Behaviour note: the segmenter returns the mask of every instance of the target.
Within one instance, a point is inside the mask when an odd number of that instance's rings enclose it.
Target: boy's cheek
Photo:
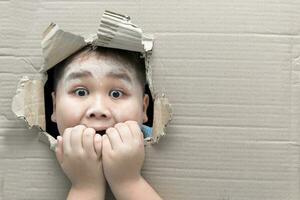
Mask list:
[[[79,115],[76,111],[76,109],[69,109],[68,108],[61,110],[57,110],[56,112],[57,126],[60,134],[61,136],[66,128],[70,128],[80,124],[80,119]]]
[[[129,102],[131,103],[129,104],[128,104],[119,109],[114,112],[115,113],[114,115],[119,117],[116,117],[117,121],[117,123],[121,122],[130,121],[137,121],[140,126],[143,122],[143,114],[142,109],[141,109],[135,105],[140,105],[138,104]]]
[[[56,119],[57,127],[59,131],[60,135],[63,135],[64,131],[66,128],[70,128],[80,124],[82,123],[80,121],[84,113],[83,112],[83,105],[75,102],[68,98],[61,97],[57,103],[56,108]]]

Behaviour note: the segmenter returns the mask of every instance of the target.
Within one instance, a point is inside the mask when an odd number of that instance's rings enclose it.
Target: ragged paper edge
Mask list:
[[[170,105],[168,98],[164,95],[166,94],[158,94],[154,99],[154,114],[152,132],[151,144],[156,143],[158,143],[161,137],[166,135],[166,128],[169,122],[171,121],[172,117],[172,110],[171,103]]]
[[[33,80],[28,78],[27,76],[23,76],[19,82],[17,88],[16,94],[13,98],[12,103],[12,110],[18,118],[23,119],[28,125],[31,129],[33,126],[37,126],[44,130],[45,130],[45,118],[44,95],[44,81],[46,80],[41,79],[37,79]]]
[[[25,121],[29,129],[34,128],[32,127],[37,127],[39,131],[39,140],[49,145],[50,149],[54,151],[56,144],[56,139],[44,130],[46,129],[45,116],[44,85],[46,81],[46,75],[39,79],[31,79],[27,76],[23,76],[20,80],[17,86],[16,94],[14,96],[12,100],[11,108],[17,117]]]
[[[132,23],[129,16],[124,15],[112,12],[106,10],[101,18],[100,25],[98,29],[97,34],[98,38],[93,41],[95,45],[107,47],[127,50],[139,52],[144,52],[151,51],[153,46],[153,38],[149,35],[143,34],[142,29],[136,25]]]
[[[171,107],[166,97],[163,95],[154,96],[154,90],[152,82],[152,70],[149,61],[152,53],[153,43],[153,35],[144,34],[141,29],[130,21],[130,17],[108,11],[104,12],[97,34],[91,34],[85,37],[61,30],[58,25],[51,23],[45,31],[43,37],[41,44],[43,52],[44,64],[39,72],[46,76],[46,72],[57,64],[65,59],[88,44],[96,45],[139,52],[145,57],[146,75],[149,86],[154,102],[154,108],[153,137],[144,139],[145,145],[158,142],[160,137],[166,134],[165,127],[171,119]],[[45,119],[44,96],[44,84],[47,80],[31,80],[27,77],[23,77],[20,81],[15,97],[13,98],[12,109],[18,118],[25,120],[30,128],[37,126],[41,130],[39,134],[39,140],[49,145],[51,150],[54,150],[57,142],[55,138],[45,131]],[[35,100],[32,99],[33,96],[39,96]],[[37,103],[40,106],[32,106]],[[31,103],[28,102],[31,98]],[[41,108],[38,110],[34,109]]]
[[[90,44],[97,46],[101,46],[139,52],[143,54],[147,52],[152,50],[153,46],[153,36],[149,34],[144,34],[141,29],[130,21],[130,17],[109,11],[105,11],[101,19],[100,24],[98,30],[96,34],[90,34],[86,36],[83,36],[67,32],[62,29],[55,23],[51,23],[43,33],[43,38],[41,44],[43,52],[44,61],[44,65],[41,71],[45,72],[77,51],[87,45]]]
[[[63,30],[58,27],[58,25],[51,23],[44,33],[43,38],[41,44],[43,52],[44,62],[44,66],[42,67],[42,71],[45,72],[72,54],[85,46],[86,46],[86,44],[85,40],[82,36],[63,31]]]
[[[48,145],[49,145],[50,150],[55,151],[56,145],[57,145],[57,141],[53,136],[46,132],[42,130],[42,131],[39,132],[39,141],[40,141]]]

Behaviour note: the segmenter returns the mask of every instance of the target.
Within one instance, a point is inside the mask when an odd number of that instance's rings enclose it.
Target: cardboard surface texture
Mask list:
[[[125,39],[132,44],[121,47],[145,51],[147,76],[155,101],[155,120],[163,123],[153,128],[157,134],[164,135],[162,124],[167,123],[170,112],[164,93],[172,104],[172,120],[167,127],[167,133],[157,144],[144,146],[146,155],[142,175],[158,192],[166,200],[300,200],[300,194],[300,35],[300,0],[281,0],[207,1],[201,0],[173,1],[169,0],[135,1],[103,1],[93,0],[89,1],[69,0],[56,1],[12,0],[0,2],[0,83],[2,90],[0,96],[0,200],[19,200],[23,199],[40,200],[65,199],[70,186],[69,182],[61,170],[52,151],[39,140],[55,145],[55,139],[50,137],[42,131],[44,125],[42,91],[45,71],[87,43],[121,45]],[[106,9],[130,15],[135,20],[131,22],[127,16],[107,12],[99,23],[99,17]],[[30,130],[24,120],[18,120],[12,111],[11,104],[15,113],[34,127]],[[52,20],[61,26],[52,24],[42,38],[41,34]],[[144,32],[153,33],[153,37],[148,37]],[[156,38],[152,52],[152,38]],[[107,200],[115,199],[108,193]],[[152,143],[158,139],[154,135]],[[135,24],[143,28],[142,32]],[[11,100],[15,96],[13,106]],[[28,76],[21,81],[22,76]]]
[[[105,11],[101,19],[100,28],[98,29],[97,36],[90,34],[86,39],[82,36],[63,31],[56,24],[52,23],[49,26],[44,32],[41,44],[43,52],[44,64],[41,69],[41,73],[45,73],[43,77],[48,76],[45,72],[72,54],[88,44],[94,45],[140,52],[145,56],[145,65],[147,69],[146,72],[150,71],[149,68],[151,68],[148,61],[153,45],[153,39],[145,36],[140,28],[130,22],[130,17],[108,11]],[[19,118],[23,119],[28,123],[29,127],[37,126],[41,129],[40,136],[40,140],[50,145],[51,150],[55,150],[56,139],[46,132],[45,117],[44,92],[44,84],[46,81],[46,77],[42,80],[30,80],[26,77],[23,77],[20,82],[17,89],[17,93],[12,102],[12,110]],[[153,136],[152,138],[145,138],[145,144],[158,142],[159,138],[165,134],[165,128],[171,118],[171,114],[172,110],[167,98],[164,96],[158,96],[153,90],[150,94],[155,94],[154,99],[154,111]],[[150,80],[149,73],[146,77]],[[153,82],[149,81],[150,85]]]

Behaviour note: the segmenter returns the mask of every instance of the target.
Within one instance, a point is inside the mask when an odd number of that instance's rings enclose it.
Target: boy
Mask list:
[[[137,53],[127,51],[98,47],[87,46],[60,63],[55,73],[54,90],[52,94],[53,104],[53,112],[50,119],[56,123],[60,134],[57,138],[56,157],[63,170],[73,184],[68,195],[68,199],[104,199],[105,193],[105,178],[108,183],[114,195],[118,199],[161,199],[158,195],[140,174],[141,169],[144,159],[144,148],[143,135],[140,128],[142,124],[147,121],[146,113],[149,101],[149,96],[144,94],[145,72],[141,64],[143,64]]]

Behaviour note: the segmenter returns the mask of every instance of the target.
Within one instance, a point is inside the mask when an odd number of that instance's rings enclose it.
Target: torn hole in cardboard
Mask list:
[[[40,131],[39,136],[40,141],[44,142],[50,146],[50,149],[54,150],[56,145],[56,141],[55,137],[58,133],[48,131],[47,126],[48,126],[49,104],[49,96],[46,95],[48,91],[47,84],[46,85],[48,72],[56,65],[77,51],[88,45],[92,45],[125,50],[139,52],[143,55],[145,62],[147,85],[146,91],[150,93],[151,98],[150,102],[150,106],[147,113],[149,120],[148,125],[152,124],[152,130],[151,137],[144,138],[145,144],[150,144],[157,143],[162,135],[166,135],[166,127],[171,119],[172,111],[171,106],[165,94],[161,94],[155,93],[152,82],[152,69],[150,65],[150,61],[153,44],[153,38],[149,35],[144,34],[139,27],[131,23],[130,17],[107,11],[106,10],[101,19],[97,34],[92,34],[85,36],[78,35],[62,30],[56,24],[52,23],[50,25],[43,34],[42,45],[44,64],[39,72],[42,75],[40,79],[31,79],[27,77],[23,77],[19,82],[16,93],[12,102],[12,111],[20,118],[26,121],[29,128],[38,127]]]

